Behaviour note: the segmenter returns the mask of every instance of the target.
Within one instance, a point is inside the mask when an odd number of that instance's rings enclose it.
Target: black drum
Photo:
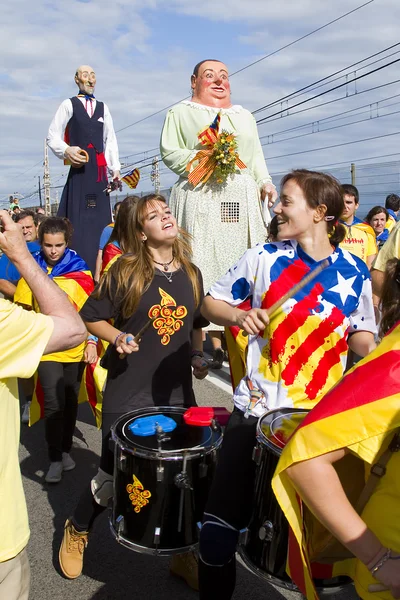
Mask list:
[[[118,542],[135,551],[157,555],[170,555],[182,553],[195,548],[198,542],[198,532],[217,461],[217,453],[222,441],[221,427],[214,421],[205,426],[188,425],[183,419],[186,408],[164,407],[150,407],[128,413],[116,421],[112,428],[112,437],[115,443],[114,492],[112,511],[110,519],[111,529]],[[149,423],[155,422],[155,432],[142,432],[142,423]]]
[[[282,451],[289,438],[305,418],[309,410],[304,409],[283,408],[273,410],[260,417],[257,426],[257,444],[253,452],[253,460],[257,463],[253,514],[248,528],[241,532],[239,547],[239,554],[248,568],[256,575],[271,582],[280,587],[295,591],[300,591],[285,572],[287,556],[289,530],[287,521],[273,492],[271,482]],[[329,580],[314,580],[316,587],[326,594],[337,593],[345,584],[352,583],[348,577],[337,577]]]

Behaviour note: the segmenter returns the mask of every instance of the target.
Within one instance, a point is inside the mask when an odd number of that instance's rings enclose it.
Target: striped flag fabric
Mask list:
[[[284,449],[272,482],[274,492],[289,523],[291,531],[290,536],[287,569],[289,574],[304,595],[310,600],[317,598],[311,573],[312,566],[309,559],[309,546],[303,521],[303,506],[286,473],[286,469],[296,463],[342,448],[351,448],[351,454],[360,458],[365,463],[372,464],[384,441],[392,431],[400,427],[400,321],[385,337],[377,348],[348,372],[333,389],[329,391],[310,412],[296,431]],[[347,565],[344,572],[351,572],[350,563],[336,563],[333,567],[329,565],[332,574],[344,574],[340,567]]]
[[[219,128],[221,119],[221,113],[219,112],[216,116],[212,123],[205,129],[198,133],[198,138],[202,145],[207,146],[212,146],[217,140],[219,132]]]
[[[140,178],[140,173],[139,169],[135,168],[122,177],[122,181],[127,184],[129,188],[134,189],[136,188],[139,182]]]
[[[122,254],[121,248],[113,243],[108,243],[105,247],[103,251],[102,263],[101,274],[106,273]]]
[[[94,289],[94,282],[89,268],[83,259],[74,251],[67,248],[63,257],[59,263],[57,263],[48,275],[67,295],[70,301],[78,312]],[[30,420],[30,426],[44,417],[44,399],[43,392],[36,372],[34,378],[34,393],[30,408]],[[15,302],[38,312],[40,312],[39,306],[24,278],[19,280],[14,298]],[[34,258],[44,271],[47,272],[47,265],[41,252],[34,254]],[[53,360],[62,359],[62,353],[52,353]],[[82,358],[85,346],[85,342],[81,346],[76,348],[76,353],[82,352]]]

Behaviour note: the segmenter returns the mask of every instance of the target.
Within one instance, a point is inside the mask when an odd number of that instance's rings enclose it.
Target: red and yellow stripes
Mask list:
[[[400,426],[400,323],[385,336],[377,349],[357,364],[309,413],[286,446],[279,461],[272,484],[275,494],[290,525],[292,532],[291,551],[288,558],[288,571],[294,581],[309,600],[315,598],[316,594],[311,576],[307,552],[307,541],[304,533],[301,504],[285,470],[293,464],[342,448],[349,448],[365,462],[371,463],[378,452],[384,436]]]

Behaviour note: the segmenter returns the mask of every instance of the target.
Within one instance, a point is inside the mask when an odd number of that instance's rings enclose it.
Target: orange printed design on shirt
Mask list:
[[[154,305],[149,309],[148,317],[154,319],[153,326],[161,337],[161,345],[168,345],[173,334],[181,329],[184,324],[183,319],[188,313],[187,309],[183,305],[177,306],[175,300],[166,292],[160,287],[159,291],[161,298],[160,304]]]
[[[138,479],[134,474],[133,477],[133,484],[128,484],[126,487],[130,499],[134,508],[134,513],[139,513],[143,507],[150,503],[148,499],[151,497],[151,492],[148,490],[144,490],[144,486]]]

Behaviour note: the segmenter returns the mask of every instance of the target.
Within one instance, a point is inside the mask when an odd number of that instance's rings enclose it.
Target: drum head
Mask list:
[[[277,455],[281,454],[282,450],[293,433],[302,422],[309,411],[305,409],[287,408],[273,410],[260,417],[257,427],[257,438],[260,443],[267,446]]]
[[[212,449],[221,437],[221,431],[219,425],[216,430],[209,426],[199,426],[187,425],[183,418],[186,408],[170,407],[151,407],[127,413],[113,424],[112,433],[114,440],[126,449],[139,454],[154,455],[182,454],[189,450],[195,451],[199,448]],[[130,427],[137,419],[156,415],[163,415],[172,419],[176,422],[176,429],[164,435],[160,446],[157,434],[144,437],[135,434]]]

